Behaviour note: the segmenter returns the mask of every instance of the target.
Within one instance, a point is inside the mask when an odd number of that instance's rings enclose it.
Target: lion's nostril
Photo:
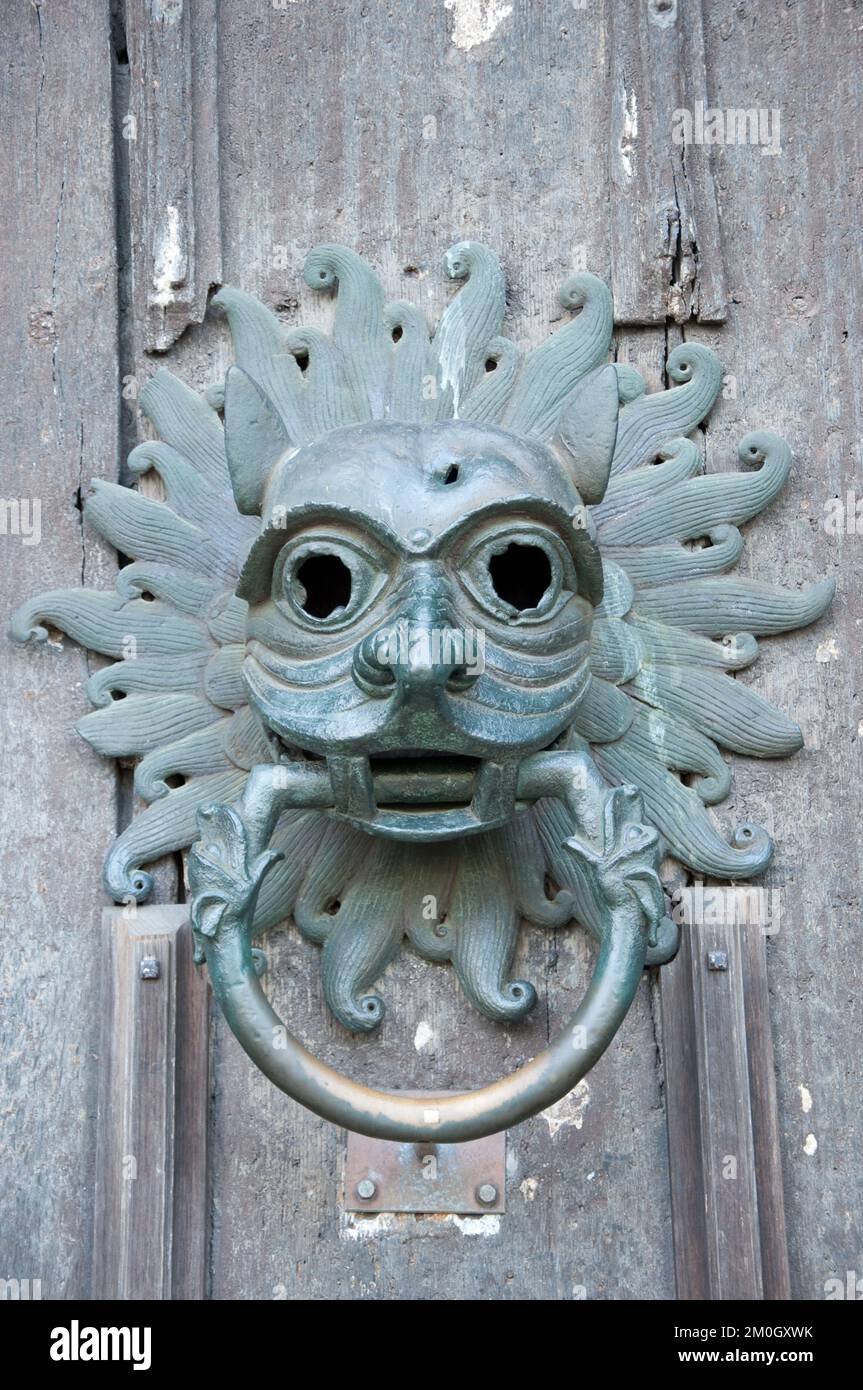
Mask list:
[[[391,634],[384,629],[363,640],[355,649],[352,664],[353,678],[358,687],[365,693],[377,698],[389,696],[395,688],[396,679],[392,664],[388,659],[388,648]]]
[[[477,680],[480,671],[464,666],[459,666],[452,671],[446,682],[446,689],[453,691],[463,691],[470,688]]]

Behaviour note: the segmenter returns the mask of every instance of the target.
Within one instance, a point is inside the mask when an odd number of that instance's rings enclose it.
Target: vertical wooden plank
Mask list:
[[[838,594],[825,617],[804,632],[761,643],[757,665],[737,675],[789,713],[802,727],[806,747],[788,761],[737,761],[734,801],[725,812],[726,824],[750,815],[766,823],[776,842],[775,858],[763,880],[778,910],[766,947],[792,1295],[805,1300],[823,1300],[828,1282],[860,1267],[863,1166],[860,1162],[859,1054],[863,1012],[857,885],[863,877],[863,840],[859,831],[863,669],[860,629],[861,527],[847,494],[860,498],[863,457],[863,381],[852,345],[863,336],[863,281],[856,172],[863,164],[858,13],[821,5],[752,5],[745,16],[730,2],[704,7],[711,106],[765,110],[779,133],[779,153],[766,155],[758,145],[728,144],[713,150],[719,181],[726,267],[732,292],[728,329],[710,337],[733,376],[734,389],[712,412],[707,436],[709,469],[734,462],[737,443],[747,429],[769,427],[786,437],[795,455],[790,479],[770,509],[745,528],[744,571],[752,577],[795,586],[835,575]]]
[[[670,144],[656,139],[665,117],[664,89],[653,69],[654,56],[650,37],[657,15],[645,5],[634,6],[623,0],[613,0],[610,9],[611,89],[612,110],[608,134],[608,177],[614,201],[614,216],[610,219],[611,257],[611,282],[616,320],[622,324],[664,323],[668,313],[668,298],[679,223]],[[660,107],[656,108],[656,88],[660,91]]]
[[[788,1269],[767,997],[763,934],[758,923],[747,922],[733,909],[720,921],[696,919],[684,926],[680,955],[662,974],[663,1046],[665,1065],[677,1294],[681,1299],[756,1299],[789,1297]],[[738,902],[738,890],[724,889],[723,902],[732,907]]]
[[[106,973],[102,1083],[100,1098],[95,1204],[94,1293],[104,1299],[186,1299],[204,1297],[206,1260],[206,1121],[208,1101],[207,985],[191,964],[191,942],[186,910],[180,905],[138,909],[107,909],[104,914]]]
[[[622,324],[658,324],[670,318],[676,322],[725,320],[726,294],[716,201],[708,148],[687,149],[674,141],[674,112],[704,98],[706,79],[700,0],[648,0],[636,6],[626,0],[610,0],[611,100],[607,169],[614,203],[610,223],[612,282],[616,320]]]
[[[763,1296],[767,1301],[791,1299],[791,1293],[780,1142],[780,1131],[775,1079],[775,1068],[768,985],[766,939],[762,931],[750,929],[739,933],[744,990],[756,1186],[758,1194]]]
[[[81,500],[93,475],[115,480],[117,469],[117,323],[109,6],[102,0],[82,0],[79,5],[19,4],[4,11],[4,79],[0,86],[3,192],[0,240],[4,273],[3,352],[0,356],[0,396],[3,402],[3,527],[0,533],[0,573],[4,632],[12,608],[40,591],[80,584],[109,588],[117,565],[113,553],[82,523]],[[73,722],[89,708],[84,689],[94,661],[71,643],[24,649],[2,641],[0,836],[3,845],[0,974],[0,1048],[4,1059],[0,1135],[3,1211],[0,1227],[0,1276],[40,1279],[44,1300],[87,1297],[91,1251],[98,1023],[100,868],[116,822],[115,772],[73,733]]]
[[[762,1060],[748,1058],[739,929],[725,924],[697,932],[691,959],[698,1072],[709,1272],[713,1299],[757,1299],[762,1297],[760,1238],[749,1081],[749,1061],[757,1069]],[[710,961],[725,961],[724,968],[715,968]]]
[[[217,0],[126,0],[116,8],[115,41],[125,59],[115,78],[115,114],[118,178],[118,242],[120,251],[121,355],[124,391],[122,444],[124,456],[154,431],[135,405],[152,367],[151,355],[165,353],[190,325],[202,322],[210,289],[221,278],[221,227],[218,162],[219,136],[215,70],[217,61]],[[155,881],[151,901],[173,902],[182,892],[180,859],[174,855],[149,867]],[[130,774],[121,774],[121,826],[125,826],[145,805],[134,797]],[[163,480],[153,470],[130,481],[146,496],[164,500]]]
[[[729,298],[712,147],[706,145],[680,144],[680,166],[675,168],[675,182],[680,210],[677,283],[669,303],[670,316],[679,323],[691,317],[701,323],[725,323]],[[673,72],[669,76],[679,107],[694,113],[698,101],[707,109],[709,105],[710,77],[705,41],[703,0],[671,0],[678,29],[677,59]],[[660,38],[664,26],[658,25],[655,32]]]
[[[197,7],[180,0],[127,0],[125,14],[130,73],[129,147],[132,303],[146,351],[166,351],[191,322],[202,321],[210,286],[220,279],[220,261],[217,162],[218,128],[213,71],[216,59],[216,0],[203,0]]]
[[[705,1195],[705,1177],[702,1151],[698,1055],[692,980],[691,942],[689,931],[683,931],[680,950],[675,962],[662,968],[661,992],[663,1055],[670,1172],[676,1284],[677,1297],[684,1300],[706,1300],[711,1297]]]
[[[176,916],[184,919],[177,930],[175,963],[177,982],[176,1065],[174,1131],[175,1153],[175,1175],[172,1222],[173,1227],[171,1296],[175,1300],[199,1300],[207,1297],[210,1220],[209,1202],[208,1141],[210,1101],[210,991],[205,972],[194,965],[188,908],[179,908]]]

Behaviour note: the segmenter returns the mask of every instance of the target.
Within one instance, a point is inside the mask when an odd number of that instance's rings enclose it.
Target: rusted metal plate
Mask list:
[[[501,1213],[505,1211],[505,1169],[506,1133],[458,1144],[406,1143],[374,1139],[348,1131],[345,1171],[344,1207],[349,1211],[427,1213]],[[432,1102],[441,1098],[441,1093],[417,1093]]]

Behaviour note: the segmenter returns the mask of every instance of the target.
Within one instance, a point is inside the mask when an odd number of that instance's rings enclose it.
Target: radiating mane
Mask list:
[[[142,900],[152,887],[144,865],[194,842],[198,806],[237,799],[251,767],[276,756],[248,703],[242,679],[246,605],[235,594],[240,569],[258,532],[262,480],[276,458],[345,426],[373,420],[478,422],[544,441],[583,469],[582,496],[593,495],[588,422],[604,409],[614,448],[610,480],[602,476],[586,521],[602,553],[604,596],[593,626],[589,688],[562,745],[586,742],[609,784],[636,783],[666,851],[697,873],[744,879],[765,867],[773,847],[765,831],[751,823],[726,831],[713,810],[729,793],[732,769],[720,750],[755,757],[781,757],[802,745],[798,727],[734,675],[757,660],[758,639],[811,623],[831,602],[831,582],[793,592],[733,574],[744,544],[739,527],[773,501],[792,468],[788,445],[767,430],[747,434],[737,450],[743,470],[705,475],[702,455],[688,436],[703,422],[720,390],[723,369],[713,351],[691,342],[674,348],[666,368],[672,388],[651,393],[633,367],[607,363],[613,324],[611,294],[596,277],[580,272],[563,283],[559,300],[572,317],[538,346],[524,352],[504,334],[506,280],[497,259],[485,246],[464,241],[446,253],[446,273],[461,285],[432,333],[417,306],[386,299],[375,274],[352,250],[320,246],[307,257],[303,276],[310,289],[336,293],[331,332],[286,327],[251,295],[224,287],[212,302],[228,321],[237,366],[204,398],[162,370],[142,392],[141,405],[160,438],[132,451],[132,472],[156,471],[165,483],[164,503],[112,483],[95,482],[85,516],[131,562],[120,571],[113,593],[68,588],[39,596],[17,610],[12,635],[45,641],[49,624],[116,662],[92,675],[86,691],[96,710],[80,719],[78,731],[105,756],[136,759],[135,790],[147,804],[110,848],[104,871],[112,898]],[[590,928],[597,909],[573,859],[562,851],[568,828],[561,804],[541,802],[508,827],[444,849],[377,842],[317,811],[284,815],[272,843],[286,855],[264,883],[255,924],[260,931],[292,913],[300,930],[323,946],[325,991],[333,1011],[350,1028],[374,1023],[363,997],[406,936],[427,959],[452,959],[468,995],[495,1018],[519,1018],[535,999],[530,984],[506,978],[520,920],[549,925],[577,918]],[[407,889],[419,847],[440,914],[428,923]]]

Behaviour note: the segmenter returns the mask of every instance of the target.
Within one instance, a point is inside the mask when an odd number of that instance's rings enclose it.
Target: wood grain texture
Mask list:
[[[789,1278],[768,1002],[764,935],[758,921],[747,921],[748,903],[745,889],[723,891],[726,922],[707,912],[685,925],[679,957],[661,973],[661,990],[669,1149],[673,1157],[670,1173],[677,1297],[685,1300],[788,1299]],[[727,969],[711,968],[711,954],[725,958]]]
[[[4,15],[4,81],[0,93],[3,139],[4,350],[1,363],[3,411],[2,497],[41,505],[41,543],[29,544],[10,527],[0,537],[4,611],[42,590],[79,583],[110,587],[116,558],[82,523],[80,495],[93,475],[114,479],[117,466],[116,282],[109,14],[102,0],[84,0],[80,6],[14,5]],[[6,1277],[41,1278],[43,1299],[87,1295],[92,1241],[92,1197],[99,1026],[101,860],[115,828],[115,772],[75,736],[71,725],[88,708],[84,688],[91,662],[76,646],[23,650],[3,642],[2,767],[3,920],[0,983],[3,1077],[0,1136],[0,1268]]]
[[[778,929],[768,937],[767,956],[793,1297],[823,1299],[826,1279],[860,1267],[863,1173],[860,1162],[861,1113],[857,1059],[863,1019],[860,954],[857,944],[861,866],[860,807],[860,596],[861,534],[844,529],[834,537],[824,529],[825,504],[856,486],[860,493],[861,377],[851,344],[860,340],[863,282],[859,233],[861,142],[859,67],[860,15],[825,5],[752,5],[744,16],[732,5],[710,5],[705,39],[712,105],[780,109],[781,152],[764,156],[757,146],[715,148],[717,186],[731,304],[729,323],[721,334],[692,330],[716,347],[735,379],[736,395],[718,402],[707,431],[708,467],[728,467],[744,430],[769,426],[787,437],[796,457],[790,480],[770,509],[748,527],[742,567],[747,573],[791,585],[830,574],[838,580],[834,606],[817,625],[789,638],[764,640],[757,667],[739,675],[798,719],[807,742],[804,751],[788,761],[737,764],[735,802],[722,810],[729,823],[748,815],[765,822],[777,841],[776,859],[762,882],[775,893]]]
[[[767,933],[762,930],[741,929],[737,932],[740,950],[749,1074],[748,1078],[753,1137],[755,1184],[757,1192],[763,1297],[768,1300],[788,1300],[791,1296],[791,1285],[775,1072],[775,1066],[767,968]]]
[[[103,1037],[96,1169],[93,1296],[106,1300],[202,1299],[206,1288],[207,1222],[207,1148],[209,991],[204,974],[193,967],[191,932],[184,907],[169,905],[132,910],[128,907],[107,909],[104,914],[105,986],[102,997]],[[155,979],[141,976],[144,963],[159,970]]]
[[[74,579],[109,588],[116,562],[82,526],[74,497],[89,475],[116,476],[118,426],[127,449],[137,437],[133,412],[117,409],[117,379],[150,375],[154,348],[193,386],[221,381],[230,355],[224,326],[200,318],[211,279],[258,292],[286,324],[327,322],[332,306],[300,284],[304,252],[319,241],[345,241],[376,265],[390,296],[415,300],[436,317],[452,292],[438,267],[446,246],[472,236],[500,251],[509,277],[509,330],[530,346],[562,319],[556,289],[575,267],[613,281],[619,299],[616,353],[660,385],[667,354],[682,336],[711,344],[733,374],[704,435],[710,469],[734,467],[737,440],[750,428],[771,427],[790,438],[797,464],[783,495],[747,530],[746,573],[792,585],[831,572],[841,581],[833,612],[805,634],[764,642],[757,668],[739,675],[801,720],[808,750],[786,763],[737,763],[736,792],[720,818],[761,818],[778,840],[768,878],[782,918],[766,949],[779,1121],[762,1142],[781,1145],[793,1295],[822,1299],[826,1280],[860,1268],[859,950],[860,523],[826,533],[824,503],[860,486],[861,378],[852,346],[861,334],[859,11],[854,5],[680,0],[637,7],[610,0],[521,2],[477,43],[461,7],[438,0],[401,12],[381,0],[221,5],[216,43],[215,4],[125,4],[131,71],[116,70],[112,124],[109,5],[91,0],[75,8],[22,4],[10,12],[3,107],[10,210],[3,231],[9,287],[4,498],[40,497],[44,542],[29,548],[14,534],[0,537],[8,603]],[[217,1023],[211,1127],[212,1235],[209,1290],[217,1298],[669,1298],[674,1292],[662,1058],[683,1037],[648,977],[609,1055],[554,1115],[511,1134],[507,1217],[346,1217],[340,1206],[344,1137],[274,1091]],[[42,1279],[45,1298],[89,1292],[99,1021],[101,858],[115,825],[129,814],[112,773],[70,730],[85,706],[86,656],[70,646],[65,652],[4,650],[5,917],[7,949],[0,965],[6,1069],[0,1276]],[[374,1085],[477,1086],[536,1052],[571,1009],[588,976],[590,948],[579,932],[526,932],[518,965],[542,995],[532,1021],[507,1033],[473,1013],[445,971],[406,955],[387,972],[391,1012],[381,1037],[352,1041],[328,1018],[319,994],[317,950],[284,927],[268,941],[275,1001],[309,1046]],[[780,108],[782,140],[776,157],[748,145],[672,148],[661,112],[701,99],[722,108]],[[183,204],[194,253],[164,340],[157,340],[141,306],[168,192]],[[638,198],[625,198],[612,175],[633,90],[642,119],[631,151]],[[145,28],[179,11],[182,39],[148,68]],[[131,148],[116,118],[131,108],[155,122],[162,145]],[[120,333],[117,329],[113,156],[119,171]],[[148,110],[146,81],[162,75],[177,87]],[[756,1175],[769,1211],[779,1211],[773,1171]],[[780,1279],[761,1238],[764,1287]],[[693,1170],[688,1197],[696,1220],[702,1172]],[[750,1026],[766,1037],[762,995]],[[173,892],[173,868],[160,871],[159,892]]]
[[[710,949],[723,952],[728,958],[728,970],[710,970],[705,940],[696,930],[691,959],[701,1107],[701,1123],[708,1238],[707,1256],[712,1298],[758,1300],[763,1294],[758,1215],[741,954],[732,926],[710,928]]]
[[[615,318],[620,324],[684,323],[690,319],[722,322],[726,316],[726,291],[710,147],[687,148],[673,139],[675,112],[705,98],[706,82],[701,0],[648,0],[634,7],[630,0],[614,0],[608,5],[610,46],[610,113],[607,176],[612,202],[609,229]]]
[[[128,147],[132,309],[146,351],[166,351],[189,324],[203,319],[210,286],[220,280],[220,231],[218,197],[218,125],[215,101],[216,0],[191,5],[169,0],[126,0],[125,25],[130,75],[128,110],[122,114],[121,135]]]

